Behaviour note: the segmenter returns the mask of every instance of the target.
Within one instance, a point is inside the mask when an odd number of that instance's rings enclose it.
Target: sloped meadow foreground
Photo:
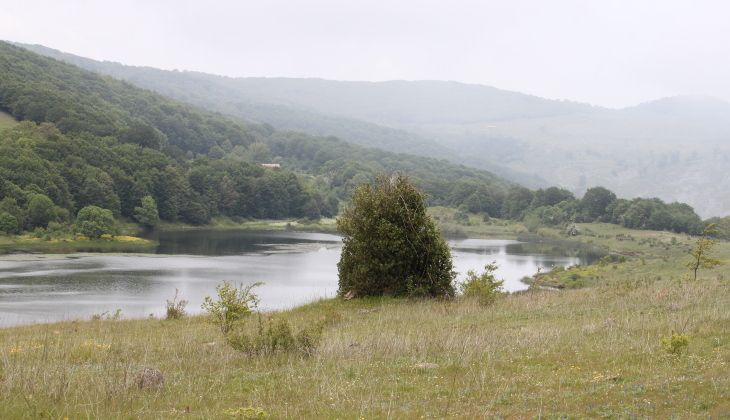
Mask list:
[[[730,280],[725,267],[702,271],[698,281],[687,280],[684,256],[692,238],[667,233],[630,231],[607,225],[584,226],[581,240],[610,246],[614,251],[629,256],[624,262],[604,263],[574,271],[575,277],[586,276],[587,287],[557,291],[542,289],[504,296],[487,307],[466,299],[440,300],[364,299],[320,301],[288,311],[253,315],[244,326],[253,332],[266,318],[285,319],[296,329],[324,321],[322,335],[315,351],[247,355],[230,347],[217,328],[201,316],[173,320],[95,320],[0,329],[0,418],[170,418],[181,417],[204,418],[399,418],[552,417],[721,417],[730,414]],[[139,389],[134,374],[144,367],[158,368],[164,375],[163,388]],[[717,247],[717,255],[726,262],[730,247],[724,242]]]

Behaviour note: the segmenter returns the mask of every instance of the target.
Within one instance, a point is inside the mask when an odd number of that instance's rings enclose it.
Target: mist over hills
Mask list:
[[[622,109],[609,109],[575,102],[551,100],[485,86],[436,81],[345,82],[316,79],[256,78],[231,78],[195,72],[168,71],[91,60],[39,46],[23,46],[33,51],[102,73],[192,104],[282,129],[297,130],[320,136],[334,135],[348,141],[392,151],[437,157],[491,171],[528,186],[561,185],[578,194],[595,185],[603,185],[626,197],[643,196],[690,203],[704,217],[730,213],[730,177],[726,170],[730,157],[730,104],[717,98],[698,96],[679,96],[661,99]]]

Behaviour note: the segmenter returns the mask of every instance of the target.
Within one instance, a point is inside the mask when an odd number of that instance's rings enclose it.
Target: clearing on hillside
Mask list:
[[[17,122],[12,116],[2,111],[0,111],[0,129],[12,126],[16,124]]]

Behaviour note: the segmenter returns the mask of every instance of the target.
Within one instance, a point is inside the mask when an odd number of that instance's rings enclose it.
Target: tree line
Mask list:
[[[581,200],[565,189],[549,188],[534,191],[508,183],[494,174],[441,160],[394,153],[354,145],[333,137],[316,137],[294,132],[277,131],[268,125],[243,122],[190,106],[117,80],[103,76],[0,42],[0,109],[25,122],[0,133],[0,226],[7,231],[31,230],[54,223],[73,223],[81,209],[91,206],[109,210],[115,219],[121,217],[149,225],[150,217],[141,217],[136,209],[156,210],[159,220],[204,224],[217,216],[249,218],[317,218],[337,215],[341,201],[348,199],[358,185],[373,181],[379,173],[397,172],[409,175],[428,198],[427,204],[448,206],[486,215],[523,221],[529,226],[536,224],[557,225],[574,221],[603,221],[641,229],[661,229],[692,233],[701,231],[702,222],[688,205],[677,203],[666,204],[657,199],[622,200],[606,189],[590,189]],[[282,170],[263,169],[260,163],[281,163]]]

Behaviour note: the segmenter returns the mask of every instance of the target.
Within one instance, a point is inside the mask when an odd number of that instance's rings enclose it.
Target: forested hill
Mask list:
[[[458,115],[464,113],[463,100],[474,100],[475,96],[462,86],[456,96],[446,101],[429,94],[420,93],[415,100],[411,97],[415,90],[406,82],[393,82],[377,92],[368,92],[368,89],[378,88],[379,84],[351,82],[336,82],[313,79],[253,78],[232,78],[191,71],[169,71],[146,67],[130,66],[113,62],[92,60],[39,45],[18,44],[26,49],[102,74],[126,81],[138,86],[184,102],[253,122],[270,124],[279,129],[298,131],[317,136],[338,136],[348,142],[398,153],[405,153],[448,160],[493,172],[520,184],[537,187],[550,185],[544,179],[529,172],[502,164],[495,154],[511,154],[505,144],[493,144],[490,153],[466,154],[447,145],[430,137],[378,123],[349,110],[359,94],[369,98],[381,98],[376,106],[367,105],[359,108],[371,115],[387,116],[391,111],[402,116],[405,107],[416,105],[419,110],[436,107],[438,111]],[[577,104],[559,102],[557,108],[549,106],[550,102],[539,98],[486,87],[479,97],[483,100],[469,111],[471,119],[486,115],[501,118],[518,113],[524,113],[523,106],[529,107],[534,115],[561,115],[567,112],[580,110],[585,111],[591,108]],[[318,96],[331,96],[319,105],[309,101]],[[441,86],[442,82],[432,82],[436,86]],[[460,85],[446,84],[446,88]],[[428,114],[432,116],[438,112],[434,110]]]
[[[659,197],[665,200],[688,202],[706,216],[730,214],[730,177],[726,176],[730,153],[730,104],[719,99],[687,96],[660,99],[634,107],[616,110],[542,98],[483,86],[440,81],[349,82],[313,79],[259,78],[233,78],[186,71],[169,71],[90,60],[42,47],[27,45],[31,49],[212,110],[311,134],[332,134],[355,143],[375,146],[386,150],[440,157],[491,171],[521,184],[534,187],[558,185],[580,195],[589,187],[603,185],[626,197]]]
[[[161,218],[203,224],[216,215],[265,218],[330,216],[336,214],[339,201],[348,196],[352,186],[371,179],[378,173],[396,170],[414,177],[430,197],[431,203],[458,206],[471,197],[496,214],[500,211],[501,199],[509,184],[492,174],[437,160],[384,152],[349,144],[334,138],[319,138],[292,132],[279,132],[266,125],[249,124],[172,100],[150,91],[0,42],[0,110],[24,122],[0,133],[0,213],[12,215],[22,229],[46,226],[49,221],[68,221],[82,206],[95,205],[112,210],[117,216],[132,217],[143,196],[151,195],[157,203]],[[259,163],[281,163],[283,170],[265,169]]]

